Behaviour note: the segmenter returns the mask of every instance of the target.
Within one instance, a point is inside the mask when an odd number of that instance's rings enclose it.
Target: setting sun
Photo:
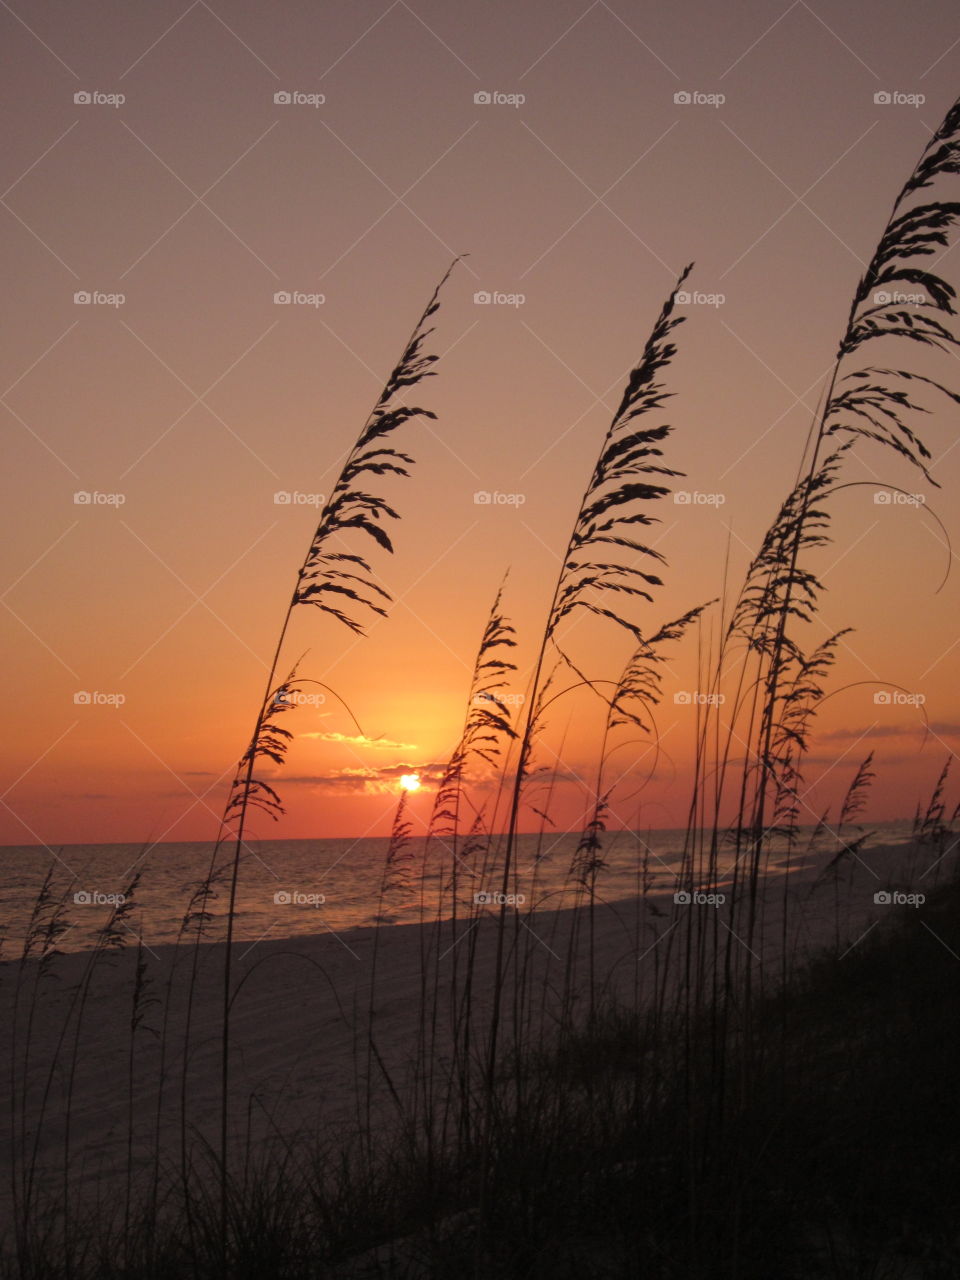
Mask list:
[[[418,774],[405,774],[400,777],[400,785],[402,790],[409,792],[414,792],[420,789],[421,785],[421,781]]]

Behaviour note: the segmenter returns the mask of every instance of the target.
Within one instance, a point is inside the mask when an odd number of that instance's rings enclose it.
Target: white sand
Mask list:
[[[366,1031],[375,930],[235,945],[234,978],[239,983],[232,1023],[231,1125],[239,1147],[277,1133],[349,1137],[356,1127],[367,1067]],[[96,1185],[115,1198],[126,1163],[129,1031],[135,953],[130,949],[96,966],[82,1022],[72,1108],[73,1175],[87,1193]],[[495,962],[497,921],[493,912],[476,926],[392,926],[379,930],[374,1033],[384,1067],[402,1096],[408,1066],[416,1051],[421,1008],[421,949],[440,933],[438,1054],[449,1044],[449,986],[454,962],[465,967],[469,945],[476,941],[475,1009],[489,1009]],[[788,952],[793,960],[822,947],[854,945],[894,908],[873,903],[873,893],[892,886],[923,894],[954,870],[953,855],[931,870],[936,853],[902,847],[870,849],[845,870],[837,891],[831,879],[813,889],[824,862],[795,868],[789,877]],[[596,984],[625,1000],[650,993],[670,950],[670,935],[682,936],[683,911],[716,912],[717,934],[724,943],[733,927],[733,947],[745,946],[744,918],[732,914],[733,903],[675,908],[670,895],[659,895],[596,907]],[[530,990],[539,993],[550,979],[553,1001],[527,1009],[534,1044],[549,1027],[563,979],[567,943],[577,915],[586,947],[586,912],[562,911],[508,919],[503,1044],[509,1046],[513,1033],[512,983],[518,958],[527,968]],[[217,1145],[223,945],[202,946],[187,1083],[190,1133]],[[89,953],[59,957],[37,1005],[28,1067],[27,1130],[34,1141],[49,1067]],[[176,960],[167,1031],[167,1075],[160,1127],[164,1160],[179,1160],[179,1105],[186,992],[193,951],[185,945]],[[140,1168],[149,1171],[161,1050],[158,1038],[141,1029],[137,1034],[134,1064],[135,1147]],[[59,1178],[68,1081],[76,1018],[61,1049],[38,1142],[38,1160],[50,1179]],[[768,980],[776,982],[782,965],[783,878],[771,878],[764,893],[763,927],[750,947]],[[145,1025],[160,1030],[173,947],[150,953],[151,993],[162,1001],[146,1010]],[[0,1108],[0,1207],[9,1210],[10,1113]],[[382,1125],[395,1107],[377,1064],[373,1064],[374,1122]],[[11,1028],[16,965],[3,965],[0,1011],[4,1027]],[[0,1078],[9,1081],[10,1036],[5,1034],[0,1059]],[[35,969],[31,965],[21,999],[29,1006]],[[585,1002],[586,962],[579,966],[578,989]]]

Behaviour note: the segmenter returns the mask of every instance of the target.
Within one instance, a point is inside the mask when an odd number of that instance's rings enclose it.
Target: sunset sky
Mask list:
[[[383,489],[400,512],[393,557],[374,552],[375,568],[396,602],[363,640],[314,610],[299,610],[287,649],[304,674],[335,689],[360,721],[362,735],[334,698],[296,711],[296,741],[279,785],[289,816],[255,831],[271,838],[385,833],[405,774],[432,777],[457,739],[479,633],[505,571],[504,609],[519,633],[517,692],[522,694],[570,525],[625,378],[680,270],[695,261],[669,382],[667,459],[691,503],[662,502],[653,536],[669,563],[655,601],[636,616],[649,629],[738,585],[751,554],[791,484],[857,285],[904,179],[960,89],[960,16],[953,4],[825,0],[655,6],[584,0],[461,6],[431,0],[336,3],[14,3],[0,7],[4,53],[3,335],[3,708],[1,842],[11,844],[214,839],[230,773],[248,738],[285,608],[322,502],[431,290],[456,254],[468,254],[444,289],[434,337],[438,374],[415,393],[438,421],[413,423],[400,444],[418,460],[412,479]],[[810,821],[873,748],[879,780],[868,812],[877,819],[910,815],[960,738],[958,572],[938,592],[951,556],[942,531],[922,505],[878,502],[867,485],[837,498],[836,543],[816,557],[827,588],[822,633],[851,625],[811,755]],[[667,672],[658,771],[640,792],[650,759],[639,742],[614,757],[624,776],[613,821],[661,828],[685,821],[696,709],[673,696],[697,688],[697,636],[691,633]],[[932,450],[939,494],[890,456],[859,448],[851,476],[924,494],[959,547],[960,409],[934,401],[918,429]],[[589,699],[559,707],[536,761],[556,774],[555,821],[576,826],[594,770],[599,720]],[[595,677],[616,677],[630,643],[597,620],[578,623],[570,643]],[[960,388],[960,360],[904,357]],[[878,689],[923,695],[924,705],[875,702]],[[937,269],[960,286],[960,256],[952,248]],[[427,784],[409,800],[419,822],[432,798]],[[713,611],[699,640],[706,648],[718,635]],[[512,495],[513,501],[475,502],[476,493]]]

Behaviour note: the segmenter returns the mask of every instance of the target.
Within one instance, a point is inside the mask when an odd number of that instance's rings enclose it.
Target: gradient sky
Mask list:
[[[960,90],[960,17],[952,4],[816,2],[620,5],[601,0],[452,6],[433,0],[332,3],[32,3],[0,6],[5,63],[2,253],[6,285],[2,349],[4,711],[0,840],[9,844],[214,838],[227,776],[249,735],[269,656],[317,514],[311,505],[274,503],[276,491],[325,494],[429,293],[455,253],[471,254],[450,279],[436,323],[440,374],[417,395],[440,419],[412,426],[404,444],[418,459],[414,479],[389,490],[402,515],[394,556],[375,561],[396,605],[362,642],[312,610],[299,610],[289,654],[346,698],[375,747],[363,742],[335,702],[301,711],[286,774],[287,820],[264,837],[383,833],[395,803],[398,772],[442,761],[457,737],[474,651],[497,584],[510,566],[504,606],[520,633],[520,690],[572,520],[623,381],[680,269],[695,260],[691,287],[723,302],[688,306],[670,382],[668,462],[687,473],[679,488],[723,497],[722,505],[665,505],[656,538],[670,565],[647,626],[721,593],[725,558],[734,585],[790,483],[861,272],[920,150]],[[814,750],[810,815],[833,798],[871,746],[881,775],[870,810],[878,819],[910,813],[959,739],[957,573],[937,595],[950,552],[925,510],[874,503],[868,487],[837,499],[836,544],[818,559],[827,588],[823,630],[854,626],[836,675]],[[670,667],[660,771],[638,799],[628,776],[615,818],[655,827],[684,821],[694,719],[671,695],[697,686],[695,636]],[[922,425],[943,491],[932,503],[958,546],[959,416],[940,407]],[[570,701],[540,759],[566,775],[591,777],[596,709]],[[591,623],[574,638],[593,675],[615,676],[630,646]],[[904,467],[860,449],[859,477],[921,489]],[[874,704],[874,691],[895,686],[924,695],[929,734],[916,707]],[[583,792],[572,782],[555,796],[559,826],[577,823]],[[323,305],[275,306],[282,290],[324,295]],[[522,505],[476,505],[476,490],[524,495]],[[522,305],[476,305],[477,291],[524,295]],[[875,103],[881,91],[924,96],[921,106]],[[124,296],[122,305],[74,303],[78,291]],[[274,103],[275,92],[326,96],[322,105]],[[74,703],[78,691],[123,696],[123,705]],[[75,492],[123,495],[123,503],[74,503]],[[523,95],[523,103],[475,103],[476,92]],[[679,93],[725,96],[721,105],[674,102]],[[943,356],[937,372],[960,386],[960,365]],[[939,268],[960,283],[954,249]]]

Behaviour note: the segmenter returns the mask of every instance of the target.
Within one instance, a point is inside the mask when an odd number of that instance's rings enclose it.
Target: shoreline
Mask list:
[[[394,902],[392,911],[385,905],[385,915],[379,924],[369,918],[362,923],[330,924],[324,917],[323,905],[293,905],[303,923],[308,924],[311,912],[317,912],[316,927],[301,927],[285,933],[273,933],[274,928],[290,926],[274,918],[266,930],[255,934],[259,920],[248,937],[241,933],[251,925],[254,914],[241,899],[235,918],[234,946],[257,947],[264,939],[294,941],[331,935],[347,938],[386,929],[434,927],[438,922],[435,914],[412,919],[403,914],[411,909],[409,901]],[[833,848],[814,852],[803,849],[787,862],[780,850],[770,851],[762,880],[766,885],[781,884],[786,878],[798,892],[806,882],[812,884],[834,854]],[[598,904],[626,906],[645,896],[663,909],[669,909],[674,885],[678,881],[679,866],[665,862],[653,868],[654,884],[646,894],[641,893],[641,870],[631,868],[630,879],[636,884],[627,891],[619,883],[617,896],[606,899],[602,893],[603,877],[599,880]],[[876,862],[884,875],[899,862],[916,861],[922,856],[916,841],[906,839],[893,844],[880,842],[865,846],[856,857],[867,877]],[[567,876],[563,887],[546,888],[541,884],[539,901],[532,907],[525,902],[517,914],[544,919],[560,913],[583,909],[584,901],[578,906],[569,902],[576,892]],[[146,911],[148,926],[154,903],[150,900],[157,890],[154,886],[143,899],[138,893],[136,904],[139,912],[126,927],[125,946],[134,948],[139,934],[131,925],[141,922]],[[143,931],[144,948],[159,959],[178,945],[173,939],[173,921],[179,922],[180,915],[170,916],[165,941],[152,941],[149,928]],[[19,963],[24,936],[8,933],[4,939],[5,948],[0,957],[0,973]],[[91,955],[95,949],[96,929],[84,925],[84,946],[73,947],[67,942],[64,955]],[[718,876],[714,888],[723,892],[729,884],[729,867]],[[202,949],[225,944],[223,936],[201,939]],[[109,903],[97,903],[103,928],[109,916]],[[185,932],[179,946],[184,949],[194,946],[193,931]],[[213,928],[222,932],[224,915],[213,909]],[[464,901],[460,920],[470,918],[471,903]],[[560,907],[548,905],[551,899],[559,896],[566,900]],[[442,926],[450,923],[449,902],[446,913],[439,922]],[[81,919],[73,918],[68,933],[82,925]],[[87,908],[68,905],[68,910],[81,911]],[[211,898],[211,906],[215,909],[219,900]],[[188,900],[184,886],[182,905]],[[487,913],[497,914],[494,906]],[[899,877],[905,882],[913,876]]]
[[[480,1035],[485,1028],[496,969],[497,912],[478,920],[397,924],[233,942],[231,1125],[238,1139],[256,1145],[309,1133],[349,1141],[370,1092],[371,1113],[386,1125],[396,1111],[391,1096],[407,1099],[419,1051],[440,1063],[447,1059],[455,1008],[449,995],[472,962],[473,1015]],[[103,955],[94,965],[82,1020],[73,994],[94,952],[67,952],[50,962],[56,978],[42,982],[31,1033],[29,1082],[22,1103],[29,1132],[37,1129],[46,1079],[52,1087],[38,1140],[38,1164],[54,1179],[62,1143],[67,1084],[62,1067],[48,1072],[65,1020],[68,1026],[64,1058],[79,1035],[72,1108],[72,1143],[78,1157],[70,1177],[106,1192],[121,1178],[126,1154],[128,1106],[135,1114],[135,1165],[146,1175],[155,1136],[162,1047],[147,1026],[167,1037],[159,1137],[165,1161],[179,1159],[179,1094],[186,1087],[189,1129],[197,1143],[215,1143],[218,1117],[224,942],[166,944],[146,950],[149,1005],[135,1039],[132,1091],[127,1073],[137,945],[132,936],[121,952]],[[582,1011],[605,999],[644,1004],[659,984],[685,911],[709,911],[722,946],[748,945],[728,922],[727,904],[677,907],[667,892],[596,903],[590,931],[590,905],[507,915],[503,964],[506,1050],[519,1026],[520,1043],[545,1046],[556,1023],[570,948],[574,957],[571,1007]],[[762,924],[749,947],[765,983],[834,945],[854,945],[892,910],[873,901],[873,884],[902,880],[904,847],[891,846],[870,867],[856,867],[851,885],[823,881],[821,864],[771,878],[763,886]],[[0,1177],[4,1207],[9,1193],[10,1112],[0,1110]],[[41,971],[34,959],[24,967],[18,1055],[23,1055],[24,1014]],[[0,1016],[12,1023],[15,960],[4,963]],[[183,1049],[193,962],[197,967],[185,1081]],[[945,879],[957,864],[954,852],[923,872],[928,881]],[[372,1002],[376,1061],[371,1060],[366,1037]],[[0,1051],[0,1071],[9,1072],[10,1037]],[[429,1017],[422,1000],[425,982],[436,1003]],[[517,1005],[511,993],[519,974],[526,993]],[[594,943],[593,964],[587,966],[590,936]]]

